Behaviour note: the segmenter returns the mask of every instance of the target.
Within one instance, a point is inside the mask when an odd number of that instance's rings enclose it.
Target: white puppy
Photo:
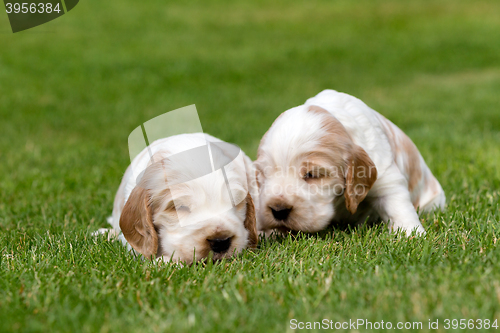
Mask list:
[[[375,220],[379,218],[387,222],[390,230],[401,229],[409,235],[413,231],[425,233],[416,211],[422,213],[445,207],[445,193],[429,169],[413,142],[394,124],[359,100],[349,95],[331,90],[325,90],[302,105],[288,110],[278,117],[261,141],[255,165],[260,194],[260,210],[258,214],[258,229],[267,233],[272,229],[316,232],[326,228],[330,223],[344,223],[357,224],[365,222],[369,218]]]
[[[188,263],[205,258],[213,251],[213,259],[228,257],[248,247],[255,247],[258,240],[257,236],[254,205],[249,189],[253,182],[250,176],[251,160],[238,148],[211,136],[201,133],[178,135],[155,141],[135,157],[125,174],[115,197],[113,213],[109,221],[119,238],[130,245],[134,250],[148,258],[157,258],[167,261],[171,259]]]

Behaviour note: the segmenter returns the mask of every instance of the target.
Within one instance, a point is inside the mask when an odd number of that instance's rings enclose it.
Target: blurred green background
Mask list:
[[[7,330],[48,331],[83,330],[153,331],[195,329],[208,332],[213,328],[230,331],[286,330],[290,313],[324,317],[340,313],[378,318],[419,318],[425,321],[436,313],[430,300],[416,314],[414,296],[404,296],[399,310],[374,310],[367,299],[342,303],[350,289],[397,299],[396,277],[384,284],[355,285],[356,269],[373,269],[376,264],[390,271],[395,263],[367,261],[340,278],[346,289],[320,294],[327,277],[302,282],[311,289],[275,304],[265,296],[283,284],[271,278],[266,286],[260,285],[262,268],[252,266],[254,261],[288,277],[287,271],[272,264],[269,248],[285,263],[297,249],[310,248],[310,263],[318,263],[324,243],[292,242],[286,247],[271,243],[233,265],[228,278],[223,269],[174,274],[175,270],[156,271],[161,291],[170,283],[164,274],[172,275],[179,289],[167,298],[151,300],[150,312],[120,305],[116,283],[123,276],[128,282],[128,302],[139,303],[136,288],[145,285],[143,266],[130,260],[118,245],[111,245],[112,251],[122,253],[118,265],[106,246],[93,243],[87,235],[106,223],[119,182],[128,163],[127,136],[139,124],[165,112],[195,103],[205,132],[237,144],[253,159],[261,137],[279,114],[327,88],[353,94],[400,126],[414,141],[446,191],[449,203],[448,212],[424,221],[437,238],[428,245],[439,249],[444,238],[453,249],[461,247],[459,240],[448,240],[448,233],[461,235],[475,228],[475,243],[467,244],[475,254],[471,261],[493,274],[481,290],[469,289],[459,283],[469,275],[462,257],[437,262],[456,273],[456,283],[442,290],[442,318],[449,314],[481,317],[478,303],[486,306],[488,317],[498,316],[498,279],[500,275],[497,261],[482,262],[485,256],[498,257],[496,246],[499,213],[500,155],[500,1],[471,0],[253,1],[108,1],[82,0],[72,11],[50,23],[12,35],[6,14],[0,14],[0,246],[2,253],[0,295],[0,328]],[[259,297],[223,301],[220,287],[208,292],[205,307],[196,301],[206,287],[187,292],[196,273],[215,280],[227,278],[236,284],[247,279]],[[66,238],[81,244],[80,254],[97,252],[103,264],[93,285],[87,286],[85,273],[98,268],[93,260],[77,262]],[[424,282],[432,277],[424,263],[417,263],[413,276],[420,282],[421,295],[434,293]],[[334,234],[338,242],[357,242],[353,234]],[[210,313],[211,298],[223,302],[217,316]],[[470,291],[454,299],[450,293],[461,288]],[[51,237],[64,246],[59,250],[47,240]],[[462,302],[472,307],[465,312],[455,304]],[[435,285],[439,284],[443,271],[435,271]],[[170,324],[162,326],[161,307]],[[170,311],[166,304],[177,304],[180,308]],[[398,274],[410,274],[404,264]],[[390,238],[383,230],[375,237]],[[422,243],[417,242],[411,249],[417,252]],[[121,265],[138,268],[127,270],[119,270]],[[105,284],[109,293],[98,293]],[[37,274],[37,264],[46,268]],[[190,307],[200,311],[189,315]],[[240,279],[239,272],[248,270]],[[45,253],[45,259],[36,256]]]

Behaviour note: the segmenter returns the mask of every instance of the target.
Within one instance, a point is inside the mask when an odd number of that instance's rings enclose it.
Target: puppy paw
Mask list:
[[[418,226],[417,228],[410,230],[410,234],[414,231],[417,236],[424,236],[426,235],[426,231],[425,230],[422,226]]]
[[[400,229],[404,230],[407,237],[410,237],[414,235],[417,236],[424,236],[426,235],[426,231],[421,225],[410,228],[402,228]]]
[[[426,232],[424,228],[420,225],[414,225],[416,226],[408,227],[401,226],[399,227],[394,227],[390,228],[392,232],[397,233],[395,232],[402,231],[408,237],[410,237],[414,235],[417,236],[425,236]]]
[[[119,239],[118,238],[119,234],[116,230],[112,229],[105,228],[101,228],[96,231],[91,233],[91,235],[95,237],[101,235],[106,234],[108,235],[107,239],[109,240],[107,241]]]

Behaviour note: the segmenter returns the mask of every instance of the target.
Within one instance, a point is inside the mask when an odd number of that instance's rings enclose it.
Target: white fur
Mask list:
[[[260,185],[260,209],[258,213],[258,228],[263,232],[282,227],[288,229],[312,232],[322,230],[332,222],[342,222],[357,223],[364,222],[367,216],[380,217],[387,222],[391,230],[401,229],[410,235],[412,231],[425,233],[411,199],[418,200],[421,213],[445,206],[445,195],[439,183],[432,174],[422,157],[418,153],[418,161],[421,174],[419,181],[410,194],[409,185],[410,175],[407,170],[409,157],[404,151],[396,151],[404,135],[400,129],[358,99],[349,95],[331,90],[326,90],[307,100],[305,104],[286,111],[277,119],[261,141],[256,168],[261,171],[257,178]],[[342,124],[354,143],[364,149],[376,167],[378,177],[358,211],[353,215],[346,210],[343,195],[331,189],[336,185],[340,189],[342,185],[340,179],[335,177],[325,177],[318,189],[313,191],[310,184],[306,183],[298,170],[307,158],[307,154],[316,150],[320,142],[327,135],[322,128],[323,116],[308,111],[310,106],[318,106],[326,110]],[[293,207],[288,220],[284,222],[275,220],[270,213],[269,205],[277,200]],[[322,167],[330,172],[334,169],[335,165],[323,163]],[[272,192],[273,187],[281,191]]]
[[[254,173],[249,173],[253,163],[241,150],[238,157],[224,168],[226,173],[236,207],[232,206],[226,185],[220,169],[213,173],[185,182],[185,177],[189,178],[189,171],[181,165],[172,166],[155,163],[142,181],[150,192],[152,204],[155,208],[153,223],[158,231],[158,241],[161,252],[160,260],[191,262],[196,252],[195,260],[199,260],[209,252],[207,239],[214,235],[222,234],[226,237],[232,237],[231,247],[226,256],[239,252],[248,245],[248,233],[243,224],[247,213],[244,200],[252,183],[251,179]],[[210,142],[223,142],[212,136],[201,133],[183,134],[157,140],[135,157],[131,164],[127,169],[116,194],[112,216],[108,221],[112,226],[119,239],[131,249],[120,229],[120,218],[123,208],[143,171],[152,165],[150,156],[153,155],[153,161],[168,161],[168,157],[194,148],[203,146]],[[166,206],[173,201],[177,209],[174,213],[166,211]],[[171,180],[176,179],[181,183],[170,186],[166,184],[165,177]],[[192,170],[196,170],[196,165],[191,165]],[[254,190],[250,188],[250,193],[254,194]]]

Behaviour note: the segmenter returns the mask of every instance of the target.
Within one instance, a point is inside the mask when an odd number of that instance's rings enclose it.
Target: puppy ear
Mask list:
[[[156,256],[158,245],[158,236],[152,221],[152,210],[149,201],[149,196],[148,191],[143,188],[136,186],[133,190],[122,211],[120,218],[120,227],[125,238],[132,247],[147,258],[151,258],[151,256]]]
[[[352,214],[356,213],[358,206],[365,198],[371,188],[377,179],[377,171],[375,165],[364,149],[358,146],[354,146],[354,150],[348,163],[346,178],[346,187],[344,195],[346,200],[346,207]]]
[[[256,248],[258,241],[258,237],[256,225],[255,207],[250,193],[248,193],[246,199],[246,217],[244,223],[244,227],[248,230],[249,234],[248,239],[248,248]]]

